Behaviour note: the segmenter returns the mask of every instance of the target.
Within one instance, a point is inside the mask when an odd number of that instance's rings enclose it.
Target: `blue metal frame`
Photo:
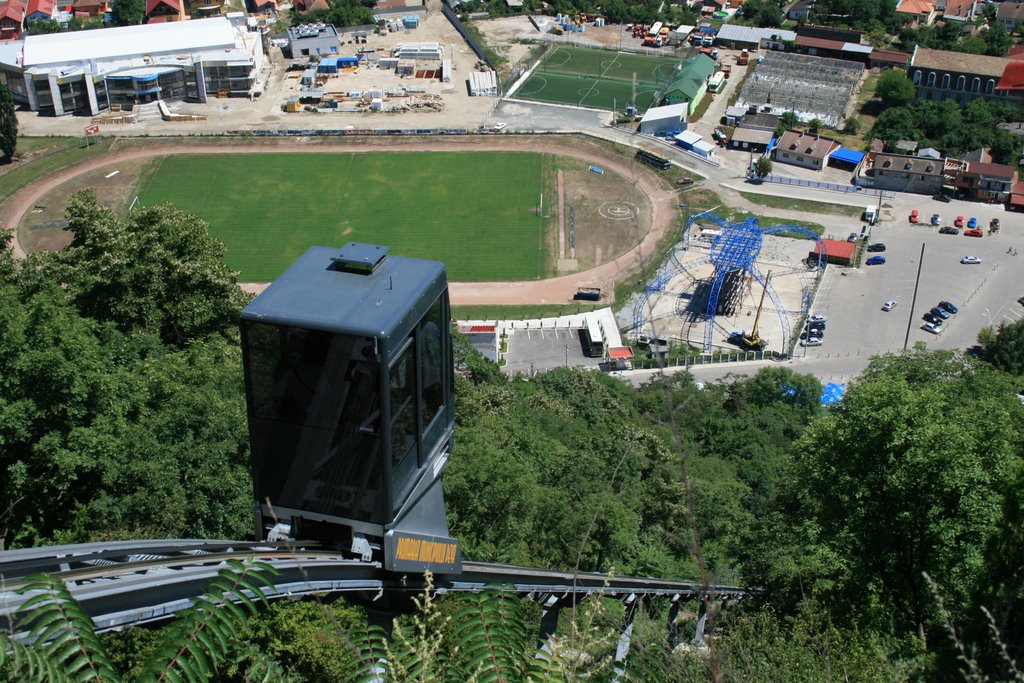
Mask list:
[[[716,313],[722,286],[726,277],[739,269],[750,273],[762,287],[766,286],[766,278],[756,266],[756,260],[762,248],[764,235],[801,236],[813,240],[818,247],[818,271],[823,270],[827,261],[823,241],[818,234],[803,226],[788,224],[777,224],[762,228],[754,215],[739,223],[732,223],[709,210],[689,216],[686,220],[680,241],[670,255],[670,259],[638,298],[633,310],[633,330],[641,330],[646,316],[647,305],[652,295],[663,291],[672,278],[697,266],[711,262],[715,268],[705,316],[704,352],[710,352],[713,344]],[[723,232],[712,242],[709,255],[685,264],[681,259],[681,253],[690,229],[698,221],[715,223]],[[768,283],[767,294],[775,307],[783,329],[783,349],[789,349],[791,333],[788,317],[777,292]],[[805,294],[801,304],[801,315],[805,315],[809,309],[810,297]]]

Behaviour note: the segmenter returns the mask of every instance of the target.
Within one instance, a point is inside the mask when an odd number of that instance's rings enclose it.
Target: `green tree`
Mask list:
[[[808,123],[808,132],[815,135],[819,133],[822,129],[824,125],[820,119],[814,118]]]
[[[981,35],[986,47],[985,54],[1002,57],[1006,55],[1012,44],[1012,39],[1003,23],[999,22],[991,22],[988,28]]]
[[[986,544],[1001,521],[1004,494],[1020,474],[1023,412],[1010,379],[994,370],[968,361],[960,353],[919,351],[878,357],[848,390],[840,408],[812,423],[794,449],[792,500],[780,503],[797,535],[805,535],[803,555],[817,558],[811,566],[820,582],[802,576],[803,589],[825,596],[832,611],[876,627],[926,634],[936,627],[934,602],[923,575],[931,575],[950,604],[961,610],[982,567]]]
[[[126,219],[119,218],[109,209],[98,204],[93,193],[87,190],[72,195],[66,211],[68,229],[73,235],[71,246],[60,254],[57,276],[64,282],[82,312],[100,321],[110,321],[126,332],[143,331],[159,335],[165,342],[179,346],[213,333],[234,336],[240,311],[248,297],[238,290],[235,274],[222,261],[225,246],[209,236],[207,224],[200,218],[186,214],[168,205],[138,209]]]
[[[111,0],[111,10],[115,23],[121,26],[136,25],[141,23],[145,13],[145,4],[144,0]]]
[[[916,90],[913,83],[907,77],[905,72],[894,69],[886,69],[880,76],[876,86],[876,95],[881,99],[883,104],[886,108],[893,107],[899,107],[907,105],[914,101],[916,94]]]
[[[9,90],[5,84],[0,84],[0,150],[3,154],[5,159],[8,163],[13,159],[17,144],[18,126],[13,98]]]
[[[982,358],[999,369],[1019,377],[1024,374],[1024,320],[1008,324],[1002,322],[995,331],[995,335],[979,335],[979,342],[982,347]]]
[[[772,173],[772,163],[770,159],[764,156],[760,156],[756,161],[754,167],[754,171],[757,178],[762,179]]]
[[[799,119],[795,112],[787,111],[780,116],[780,125],[787,129],[791,129],[795,127],[799,124]]]
[[[1012,167],[1017,166],[1022,154],[1022,146],[1021,139],[1017,135],[1004,130],[995,130],[991,144],[990,150],[994,162],[1008,165]]]
[[[852,116],[845,120],[843,130],[843,132],[852,135],[856,135],[860,130],[861,124],[860,120]]]

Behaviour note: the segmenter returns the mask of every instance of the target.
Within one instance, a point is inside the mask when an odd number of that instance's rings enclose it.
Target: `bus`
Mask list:
[[[603,357],[604,353],[604,339],[600,323],[596,318],[588,316],[586,324],[582,331],[584,350],[585,355],[589,357]]]
[[[648,36],[654,37],[658,36],[663,26],[663,22],[655,22],[650,28],[648,32]]]
[[[718,71],[712,77],[709,82],[708,87],[709,92],[716,93],[720,90],[725,80],[725,75],[722,71]]]
[[[661,170],[667,170],[671,168],[672,164],[669,160],[644,150],[638,150],[635,155],[635,158],[642,162]]]

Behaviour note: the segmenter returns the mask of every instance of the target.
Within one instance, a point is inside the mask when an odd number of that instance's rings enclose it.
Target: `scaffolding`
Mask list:
[[[743,107],[756,106],[758,110],[768,106],[774,111],[790,111],[795,113],[801,121],[808,122],[816,117],[829,127],[838,127],[864,69],[861,63],[790,53],[768,52],[745,83],[736,104]]]

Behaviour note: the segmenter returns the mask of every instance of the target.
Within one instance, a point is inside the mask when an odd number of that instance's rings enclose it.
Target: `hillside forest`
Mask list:
[[[665,648],[665,605],[647,605],[634,633],[633,679],[695,681],[885,681],[1020,680],[1024,652],[1024,408],[1021,404],[1024,334],[1021,324],[983,330],[975,354],[919,349],[874,358],[840,403],[824,409],[818,379],[772,365],[753,375],[698,387],[687,373],[668,374],[638,389],[600,373],[561,368],[530,378],[507,379],[457,335],[456,449],[444,481],[450,525],[467,558],[555,568],[692,579],[750,587],[752,596],[717,613],[707,645]],[[73,196],[66,215],[74,240],[66,250],[14,260],[6,233],[0,253],[0,456],[3,472],[0,535],[5,548],[129,538],[244,538],[252,536],[247,434],[237,319],[246,301],[202,220],[164,204],[118,217],[86,191]],[[225,657],[207,662],[201,680],[256,680],[246,662],[271,662],[278,677],[305,682],[355,679],[354,633],[366,629],[367,615],[344,601],[279,602],[245,619],[217,648]],[[457,654],[467,618],[479,631],[485,611],[466,610],[467,598],[435,597],[402,623],[420,633],[409,641],[421,669],[390,668],[388,680],[469,680],[476,669]],[[591,635],[574,648],[575,664],[544,680],[608,680],[621,609],[592,600],[602,611],[568,614],[560,633]],[[139,628],[98,639],[118,677],[144,680],[162,634]],[[539,616],[534,605],[510,606],[533,638]],[[513,649],[530,663],[537,644],[525,635]],[[502,680],[527,680],[527,664]]]

